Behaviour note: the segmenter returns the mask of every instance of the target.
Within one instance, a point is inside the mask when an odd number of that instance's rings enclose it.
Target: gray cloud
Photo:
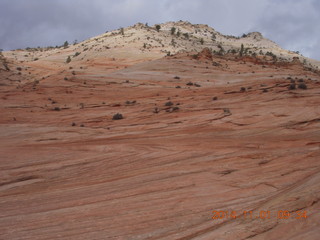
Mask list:
[[[299,51],[305,55],[320,60],[320,52],[317,48],[320,43],[320,26],[316,24],[320,22],[320,1],[314,0],[279,0],[196,0],[161,0],[119,0],[115,1],[107,0],[54,0],[1,0],[0,5],[0,48],[7,49],[54,45],[60,45],[66,40],[71,42],[76,39],[81,40],[100,34],[106,31],[128,26],[140,22],[152,24],[170,21],[186,20],[192,23],[202,23],[207,24],[224,34],[237,35],[251,31],[261,31],[263,35],[276,42],[281,46],[290,50]]]

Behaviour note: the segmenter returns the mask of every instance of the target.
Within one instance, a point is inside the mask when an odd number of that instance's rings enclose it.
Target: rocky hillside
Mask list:
[[[229,54],[245,56],[260,56],[271,57],[276,61],[290,61],[294,58],[298,58],[305,66],[317,69],[320,67],[320,62],[306,58],[296,53],[283,49],[270,40],[265,38],[258,32],[248,33],[240,37],[228,36],[222,34],[207,25],[197,24],[192,24],[188,22],[181,21],[177,22],[169,22],[162,24],[151,26],[139,23],[133,26],[116,30],[100,35],[79,43],[67,46],[43,48],[32,48],[25,50],[19,50],[5,53],[8,58],[17,59],[28,62],[32,61],[45,60],[55,64],[60,63],[65,63],[70,56],[72,62],[81,62],[84,64],[88,61],[98,63],[107,58],[111,59],[116,58],[130,60],[136,63],[140,61],[155,59],[166,55],[175,54],[181,52],[201,51],[205,47],[209,48],[214,54],[221,55]],[[125,62],[124,65],[129,63]]]
[[[269,239],[317,240],[320,234],[320,134],[320,75],[316,69],[307,65],[295,54],[282,50],[274,43],[254,33],[242,38],[225,37],[207,26],[179,22],[162,24],[158,32],[155,26],[149,27],[141,24],[107,33],[77,44],[51,49],[33,49],[4,52],[0,66],[0,239],[20,240],[49,239],[209,239],[229,240],[240,239],[260,240]],[[11,71],[1,68],[4,61]],[[246,50],[251,43],[258,47]]]

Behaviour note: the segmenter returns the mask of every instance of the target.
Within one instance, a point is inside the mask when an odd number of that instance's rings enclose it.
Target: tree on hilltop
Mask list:
[[[174,28],[173,26],[171,29],[171,35],[174,35],[176,30],[175,26]]]
[[[161,28],[161,26],[160,25],[156,25],[156,29],[159,33],[159,31]]]
[[[69,44],[68,41],[65,41],[63,45],[64,48],[68,48]]]

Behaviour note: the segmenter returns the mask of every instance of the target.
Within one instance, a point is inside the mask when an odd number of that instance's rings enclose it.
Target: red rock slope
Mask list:
[[[186,53],[145,62],[122,65],[118,60],[106,59],[100,64],[93,62],[52,67],[45,60],[28,63],[10,62],[10,71],[1,70],[0,110],[0,239],[227,239],[318,239],[320,232],[319,224],[320,190],[320,114],[319,106],[320,74],[307,70],[299,63],[272,64],[255,58],[213,57],[206,52],[199,55]],[[121,113],[124,119],[118,120],[111,119],[115,113]],[[228,216],[218,215],[214,211],[228,211]],[[223,219],[211,219],[217,215]]]

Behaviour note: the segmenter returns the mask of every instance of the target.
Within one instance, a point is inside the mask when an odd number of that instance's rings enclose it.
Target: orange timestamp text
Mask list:
[[[213,213],[212,219],[270,219],[274,217],[278,219],[288,219],[292,218],[299,219],[307,219],[307,211],[292,211],[280,210],[276,212],[266,211],[216,211],[211,212]]]

